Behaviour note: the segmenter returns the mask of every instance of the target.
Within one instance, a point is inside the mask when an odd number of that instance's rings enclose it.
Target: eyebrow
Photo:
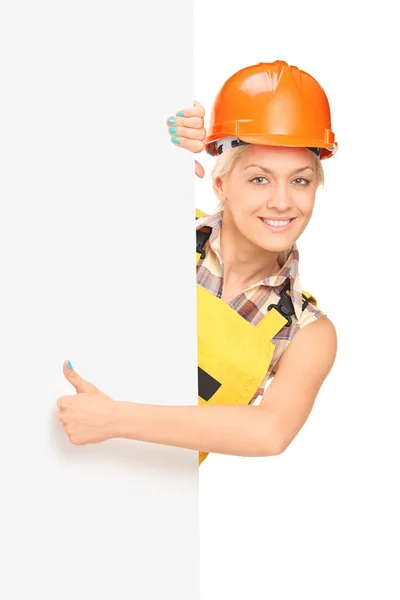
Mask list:
[[[254,167],[258,168],[267,173],[272,174],[273,172],[269,169],[258,164],[251,164],[246,167],[245,170]],[[308,165],[304,167],[301,167],[293,171],[292,174],[297,174],[302,172],[308,169],[314,171],[314,168],[310,165]]]

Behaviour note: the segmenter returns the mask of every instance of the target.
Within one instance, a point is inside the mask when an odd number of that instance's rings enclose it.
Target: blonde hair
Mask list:
[[[211,172],[211,177],[213,184],[218,177],[228,179],[238,161],[242,156],[248,147],[248,145],[244,145],[229,149],[219,155]],[[309,152],[312,155],[316,169],[317,179],[317,187],[321,186],[323,187],[325,179],[324,176],[324,171],[320,160],[310,149]],[[284,265],[290,253],[290,248],[288,250],[281,252],[278,258],[278,262],[281,267]],[[224,207],[223,203],[221,201],[214,210],[213,214],[223,211]]]

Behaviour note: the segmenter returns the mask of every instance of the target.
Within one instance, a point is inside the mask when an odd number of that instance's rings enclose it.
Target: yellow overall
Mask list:
[[[246,405],[250,403],[267,372],[273,356],[275,347],[272,340],[283,327],[291,324],[294,310],[290,296],[289,283],[283,287],[278,305],[269,305],[267,313],[256,326],[252,325],[228,304],[197,283],[198,384],[198,405],[223,404],[233,404]],[[204,252],[204,246],[211,232],[210,228],[204,227],[197,231],[196,265]],[[309,302],[316,304],[315,298],[306,292],[303,292],[303,311]],[[199,466],[209,454],[207,452],[199,452]],[[200,211],[196,210],[196,218],[206,215]]]

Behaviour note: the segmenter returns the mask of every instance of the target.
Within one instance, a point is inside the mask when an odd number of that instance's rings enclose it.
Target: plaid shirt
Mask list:
[[[230,306],[249,322],[255,325],[266,315],[268,305],[279,301],[279,293],[289,277],[291,296],[295,312],[295,317],[290,327],[283,327],[273,339],[272,342],[275,346],[273,358],[263,381],[252,400],[263,394],[267,383],[275,374],[274,368],[291,340],[297,331],[313,321],[325,315],[325,313],[310,301],[304,311],[302,311],[302,289],[298,271],[299,259],[299,253],[296,244],[294,244],[285,263],[277,274],[266,278],[252,285],[245,291],[229,302]],[[223,260],[220,249],[221,213],[216,213],[196,220],[196,229],[207,226],[212,228],[212,233],[205,247],[206,255],[204,259],[200,259],[197,265],[197,283],[215,295],[220,298],[222,293],[223,277],[222,278]]]

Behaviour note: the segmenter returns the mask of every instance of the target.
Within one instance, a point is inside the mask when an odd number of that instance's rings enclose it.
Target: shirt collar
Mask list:
[[[299,273],[299,252],[295,242],[292,246],[285,263],[277,273],[260,281],[256,285],[263,285],[271,287],[278,287],[282,285],[289,279],[290,285],[291,298],[295,312],[295,315],[298,321],[302,313],[302,288]],[[212,232],[209,239],[209,243],[212,249],[219,255],[220,243],[220,234],[222,223],[222,212],[211,214],[196,220],[196,229],[206,226],[211,228]]]

